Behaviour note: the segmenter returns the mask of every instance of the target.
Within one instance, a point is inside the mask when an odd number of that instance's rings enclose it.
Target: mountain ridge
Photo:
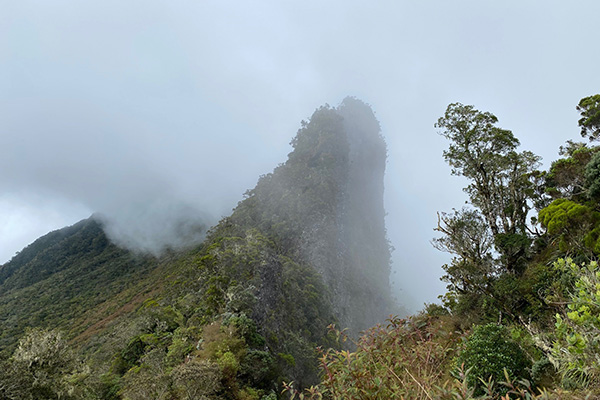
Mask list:
[[[8,351],[14,346],[18,332],[29,326],[65,329],[98,373],[118,386],[125,397],[141,383],[140,367],[155,368],[160,365],[182,368],[192,359],[220,366],[223,395],[236,399],[243,390],[258,390],[266,394],[287,378],[303,386],[316,383],[315,347],[334,345],[326,330],[334,322],[355,334],[385,319],[392,306],[389,281],[390,249],[386,238],[383,203],[383,177],[387,150],[371,107],[354,98],[347,98],[336,108],[325,106],[318,108],[296,135],[287,161],[260,178],[255,188],[248,191],[231,214],[209,230],[204,242],[187,250],[170,252],[159,258],[141,255],[118,248],[109,241],[94,217],[40,238],[3,267],[8,283],[18,271],[50,271],[24,280],[24,286],[13,285],[15,290],[31,295],[35,290],[49,293],[20,306],[0,291],[0,325],[11,326],[0,344]],[[74,289],[60,298],[51,285]],[[147,364],[147,356],[161,354],[158,364]],[[12,322],[19,308],[30,317]],[[263,366],[259,375],[255,373],[256,363]],[[37,263],[36,259],[49,258],[49,262]],[[176,379],[168,372],[165,379]],[[40,303],[46,298],[52,305]]]

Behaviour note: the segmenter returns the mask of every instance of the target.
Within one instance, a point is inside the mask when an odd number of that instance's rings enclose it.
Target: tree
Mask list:
[[[579,119],[578,123],[581,128],[581,133],[582,137],[589,137],[590,141],[600,139],[600,94],[593,95],[583,98],[576,107],[577,111],[579,111],[582,117]]]
[[[494,272],[493,260],[491,252],[493,245],[493,239],[488,226],[478,211],[470,209],[462,209],[449,214],[443,213],[438,216],[438,227],[434,229],[445,235],[435,239],[431,242],[437,250],[446,251],[457,256],[450,265],[443,266],[446,273],[441,279],[449,284],[448,289],[453,292],[462,293],[473,291],[481,293],[485,292],[491,276]]]
[[[519,272],[519,266],[529,244],[527,232],[527,216],[530,209],[530,203],[535,196],[534,185],[530,179],[541,158],[528,151],[516,152],[519,142],[511,131],[496,127],[497,117],[490,113],[477,111],[473,106],[454,103],[449,105],[443,117],[439,118],[435,126],[440,129],[440,134],[450,140],[450,146],[444,153],[444,157],[452,169],[452,174],[467,177],[471,182],[464,190],[469,196],[471,204],[480,210],[494,237],[496,250],[500,253],[505,270],[512,272]]]
[[[596,200],[600,198],[600,153],[595,153],[591,158],[589,162],[585,168],[585,179],[588,192],[587,193],[589,197]]]
[[[586,144],[572,141],[567,141],[566,145],[560,147],[559,154],[564,157],[553,162],[545,178],[546,192],[553,198],[565,198],[576,201],[586,199],[588,190],[586,167],[590,162],[593,157],[598,151],[598,147],[590,147]]]
[[[456,210],[451,214],[443,213],[438,215],[438,227],[434,229],[446,235],[433,240],[433,244],[438,250],[445,251],[458,255],[463,258],[467,259],[480,263],[491,257],[490,251],[493,245],[493,240],[488,227],[478,211],[470,209],[464,208],[461,210]]]

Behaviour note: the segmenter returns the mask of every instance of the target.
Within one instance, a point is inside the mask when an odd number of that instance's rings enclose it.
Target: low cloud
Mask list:
[[[136,207],[132,205],[125,205],[118,211],[114,212],[109,216],[101,214],[94,214],[95,218],[102,222],[105,232],[110,240],[117,245],[131,250],[135,252],[148,253],[159,256],[167,250],[183,249],[199,243],[204,239],[207,229],[215,222],[213,217],[192,205],[183,203],[178,203],[174,200],[154,200],[142,207]]]

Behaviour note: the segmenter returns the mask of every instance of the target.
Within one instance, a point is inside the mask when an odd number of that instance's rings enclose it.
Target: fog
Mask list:
[[[463,179],[452,177],[441,156],[447,145],[432,126],[450,102],[459,101],[498,115],[500,127],[513,130],[524,148],[542,156],[546,166],[557,157],[557,148],[568,139],[578,139],[576,104],[583,97],[598,92],[600,84],[596,25],[600,4],[592,0],[573,3],[558,2],[404,1],[203,2],[173,1],[0,1],[0,264],[40,235],[100,212],[108,222],[108,233],[123,243],[153,252],[177,243],[173,237],[198,238],[204,228],[228,213],[256,181],[286,159],[291,138],[314,109],[325,103],[336,105],[349,94],[372,104],[389,147],[386,183],[387,231],[395,250],[392,281],[398,298],[414,310],[443,292],[440,266],[451,258],[430,246],[437,211],[449,211],[464,204]]]

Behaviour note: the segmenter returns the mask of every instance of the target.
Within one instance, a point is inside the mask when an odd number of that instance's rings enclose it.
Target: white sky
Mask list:
[[[386,185],[387,230],[395,250],[393,278],[398,297],[412,307],[434,301],[443,290],[440,266],[451,258],[430,247],[437,211],[449,211],[464,204],[463,180],[452,176],[441,155],[447,144],[432,126],[449,103],[458,101],[498,115],[500,127],[512,130],[525,148],[543,157],[546,166],[557,157],[558,147],[568,139],[579,139],[575,106],[580,98],[600,92],[597,19],[600,12],[599,1],[322,1],[154,1],[148,0],[56,1],[0,0],[0,264],[44,233],[73,223],[98,211],[130,224],[143,216],[151,227],[154,214],[192,206],[216,217],[228,214],[246,189],[253,187],[258,177],[285,160],[299,123],[325,102],[336,106],[348,94],[372,104],[389,145]]]

